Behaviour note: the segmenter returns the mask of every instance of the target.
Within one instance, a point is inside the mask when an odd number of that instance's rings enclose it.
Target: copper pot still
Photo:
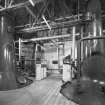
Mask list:
[[[92,40],[85,40],[81,42],[82,44],[82,53],[80,57],[81,58],[80,67],[80,78],[78,79],[73,80],[72,82],[68,82],[64,84],[61,88],[60,92],[68,99],[71,100],[80,105],[105,105],[105,56],[104,52],[105,54],[104,48],[105,50],[104,43],[104,39],[94,39]],[[87,18],[91,16],[92,16],[92,21],[85,25],[85,33],[83,36],[84,38],[89,37],[103,37],[102,21],[102,17],[101,12],[102,14],[101,8],[101,4],[100,0],[88,0],[87,7]],[[80,48],[79,50],[81,50]]]

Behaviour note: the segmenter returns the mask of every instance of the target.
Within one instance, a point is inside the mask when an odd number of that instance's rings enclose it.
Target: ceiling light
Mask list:
[[[33,0],[29,0],[29,2],[33,5],[31,6],[35,6],[35,2],[34,4]]]
[[[101,81],[99,83],[100,85],[104,85],[105,83],[105,82]]]
[[[93,80],[94,83],[97,83],[99,81],[97,80]]]

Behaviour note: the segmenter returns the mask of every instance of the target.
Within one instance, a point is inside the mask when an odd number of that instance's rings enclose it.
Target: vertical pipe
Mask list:
[[[82,41],[80,46],[82,47],[80,47],[81,49],[80,48],[81,52],[79,55],[78,54],[76,54],[81,57],[81,61],[83,61],[84,56],[83,49],[83,43]],[[81,40],[83,37],[83,25],[81,28]]]
[[[35,67],[36,69],[35,61],[35,57],[36,47],[36,43],[34,43],[33,48],[32,61],[32,69],[35,74]]]
[[[72,28],[72,36],[73,34],[72,39],[72,60],[74,63],[75,59],[75,32],[76,34],[75,30],[76,32],[76,27],[74,25]],[[73,72],[74,68],[71,68],[71,73],[70,76],[71,74],[70,79],[71,81],[73,77]]]
[[[58,64],[60,71],[62,69],[63,63],[64,50],[64,44],[59,44],[58,53]]]
[[[75,58],[75,26],[73,26],[72,31],[73,35],[72,39],[73,37],[72,42],[72,58],[74,62]]]
[[[37,50],[37,43],[35,46],[35,57],[34,55],[35,59],[34,57],[35,61],[35,78],[36,76],[36,62]]]
[[[21,59],[21,39],[19,37],[19,62]]]
[[[78,0],[78,4],[77,2],[78,6],[78,14],[77,12],[78,16],[78,21],[80,18],[79,13],[80,5],[80,1]]]
[[[58,59],[57,57],[58,61],[58,70],[59,68],[59,51],[60,47],[55,48],[57,49],[57,53]]]
[[[12,19],[13,21],[12,17],[11,17],[6,13],[2,13],[0,17],[0,78],[1,76],[0,81],[0,88],[1,92],[3,90],[15,89],[16,87],[15,71],[15,55],[14,46],[13,39],[14,41],[13,34],[13,30],[12,32],[13,27],[13,23]]]
[[[7,8],[7,0],[5,0],[5,8]]]
[[[58,61],[58,70],[60,66],[60,52],[59,54],[60,47],[57,48],[57,49]]]

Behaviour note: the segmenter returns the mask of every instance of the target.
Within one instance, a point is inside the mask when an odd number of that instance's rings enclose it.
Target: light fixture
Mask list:
[[[99,83],[100,85],[104,85],[105,83],[105,82],[101,81]]]
[[[93,80],[94,83],[97,83],[99,81],[97,80]]]
[[[33,7],[34,5],[35,7],[35,2],[34,4],[33,0],[29,0],[29,1]]]

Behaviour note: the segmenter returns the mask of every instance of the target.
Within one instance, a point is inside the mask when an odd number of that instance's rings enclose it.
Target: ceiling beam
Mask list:
[[[67,18],[67,20],[74,19],[74,20],[77,19],[78,15],[73,15],[71,16],[61,17],[54,20],[54,22],[58,22],[59,21],[60,22],[61,20],[61,22],[66,20]],[[15,29],[19,28],[23,28],[27,27],[28,28],[27,26],[30,26],[30,24],[26,24],[26,25],[19,26],[15,26]],[[41,23],[36,23],[39,25],[44,24],[46,22],[44,21],[39,22]],[[82,15],[83,17],[83,14],[79,14],[80,19],[81,17]],[[48,23],[52,21],[48,20],[47,20]]]
[[[36,16],[32,10],[27,6],[24,7],[28,10],[27,11],[32,15],[32,17],[36,19]]]
[[[42,17],[42,16],[45,12],[46,11],[49,4],[50,3],[46,0],[43,2],[43,5],[39,12],[38,17],[37,15],[37,20],[40,20],[38,19]],[[33,28],[34,26],[35,25],[37,21],[35,20],[32,26]],[[45,4],[46,2],[46,6]]]
[[[27,5],[31,5],[30,4],[29,2],[23,2],[25,3],[21,3],[9,6],[10,7],[0,9],[0,12],[12,10],[10,9],[16,9],[24,7]]]
[[[5,11],[7,11],[20,8],[27,6],[25,5],[30,5],[30,2],[29,1],[25,1],[27,2],[20,3],[13,5],[11,5],[5,8],[5,7],[0,9],[0,12]],[[35,3],[43,2],[45,0],[35,0]]]
[[[76,25],[87,22],[91,22],[91,20],[80,20],[76,19],[72,21],[69,21],[71,20],[57,23],[54,24],[50,23],[51,28],[53,29],[65,27],[69,27],[75,25]],[[37,26],[29,28],[21,29],[23,30],[18,31],[18,33],[27,32],[31,33],[32,32],[44,30],[48,30],[47,24],[46,26],[45,24],[43,25]]]
[[[51,30],[51,27],[44,16],[44,14],[42,17],[46,24],[49,30]]]

